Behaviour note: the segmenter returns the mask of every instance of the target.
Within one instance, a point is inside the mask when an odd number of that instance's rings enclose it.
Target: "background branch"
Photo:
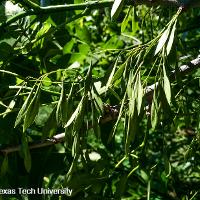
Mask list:
[[[199,56],[195,59],[191,61],[185,65],[180,66],[179,71],[182,76],[187,74],[194,70],[199,68],[200,66],[200,55],[197,55]],[[147,96],[151,95],[151,97],[154,90],[158,83],[156,81],[156,83],[146,87],[145,90],[145,95]],[[174,69],[171,73],[170,78],[171,81],[175,80],[177,75],[175,70]]]
[[[14,16],[10,18],[5,22],[1,24],[0,23],[0,28],[3,28],[18,20],[23,18],[27,16],[35,15],[48,14],[52,13],[69,11],[76,10],[83,10],[87,9],[89,10],[98,9],[102,9],[108,7],[112,8],[111,7],[114,1],[115,0],[106,0],[102,1],[89,1],[84,3],[78,4],[73,4],[59,5],[51,6],[41,7],[38,5],[33,3],[33,6],[30,2],[32,1],[25,2],[30,6],[32,5],[32,7],[30,7],[34,10],[29,10],[19,13]],[[135,1],[130,1],[126,4],[135,6],[140,5],[145,5],[153,7],[154,6],[172,6],[176,7],[183,6],[188,8],[199,7],[200,7],[200,1],[198,0],[188,0],[187,4],[183,3],[187,1],[182,0],[133,0]]]
[[[159,6],[157,5],[164,6],[173,6],[177,7],[182,6],[190,8],[193,7],[199,7],[200,5],[200,1],[198,0],[135,0],[135,5],[140,5],[144,4],[142,5],[153,6]]]

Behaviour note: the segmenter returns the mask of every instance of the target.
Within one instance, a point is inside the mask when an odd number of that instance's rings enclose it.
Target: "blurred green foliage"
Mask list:
[[[197,57],[199,53],[199,40],[200,36],[199,25],[200,9],[192,9],[182,13],[178,13],[176,8],[164,9],[160,7],[154,8],[125,6],[115,22],[110,19],[110,8],[97,8],[89,11],[81,11],[53,12],[49,14],[39,14],[22,18],[5,27],[3,23],[11,18],[6,12],[5,4],[1,3],[0,8],[0,149],[8,149],[19,144],[20,151],[0,155],[0,188],[50,188],[59,189],[69,187],[72,191],[72,196],[60,195],[25,195],[21,194],[9,195],[0,194],[0,199],[42,199],[46,200],[61,199],[122,199],[126,200],[145,199],[179,199],[184,200],[200,198],[200,164],[200,138],[199,85],[200,69],[183,77],[178,72],[176,80],[170,80],[170,72],[174,70],[178,71],[178,67]],[[64,142],[49,146],[30,150],[27,144],[34,144],[60,133],[65,133]],[[148,103],[144,93],[145,87],[158,81],[158,86],[154,93],[152,105],[150,110],[145,110]],[[60,1],[51,1],[51,5],[58,5],[66,3],[81,3],[85,1]],[[11,1],[19,4],[27,12],[30,8],[21,1]]]

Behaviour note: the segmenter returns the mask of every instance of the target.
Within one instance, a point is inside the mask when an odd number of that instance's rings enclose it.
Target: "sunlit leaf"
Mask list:
[[[165,67],[163,64],[163,70],[164,78],[163,76],[164,80],[164,90],[168,104],[172,103],[171,102],[171,89],[170,82],[167,76]]]
[[[168,38],[170,32],[170,28],[168,27],[164,32],[160,38],[158,42],[158,44],[156,48],[155,53],[154,55],[158,54],[165,44]]]
[[[118,69],[116,71],[113,76],[112,82],[113,82],[119,79],[119,77],[120,79],[125,69],[126,65],[127,64],[123,64],[121,65],[120,65]]]
[[[165,158],[164,162],[165,160],[165,171],[166,177],[169,177],[171,173],[171,165],[169,161],[169,160],[165,154],[164,158]]]
[[[176,20],[173,26],[172,30],[170,34],[169,39],[167,46],[167,54],[168,56],[170,52],[174,41],[174,37],[176,28],[176,22],[177,22]]]
[[[101,98],[98,93],[96,89],[96,87],[93,87],[92,93],[92,97],[94,100],[94,105],[96,106],[97,110],[101,111],[99,112],[102,113],[103,113],[103,103]]]
[[[132,10],[133,11],[132,14],[132,35],[135,35],[136,31],[140,30],[139,29],[138,21],[136,17],[136,9],[134,6]]]
[[[69,127],[75,119],[80,113],[83,103],[86,97],[84,96],[83,96],[76,109],[68,121],[65,126],[65,128]]]
[[[71,111],[71,106],[69,105],[71,100],[71,99],[72,98],[68,99],[69,98],[69,94],[67,99],[65,94],[63,97],[63,100],[62,100],[60,108],[61,116],[62,125],[64,126],[64,123],[65,125],[70,115]]]
[[[63,48],[63,54],[71,53],[72,49],[74,45],[74,41],[72,38]]]
[[[157,96],[156,91],[154,91],[152,104],[151,107],[151,124],[153,129],[155,129],[158,123],[158,119],[159,121],[158,116],[158,107]]]
[[[124,1],[125,0],[115,0],[112,7],[111,12],[111,18],[114,20],[116,20],[118,17],[123,7]]]
[[[129,20],[129,15],[131,10],[131,6],[126,14],[125,18],[124,18],[122,23],[121,26],[121,32],[124,32],[128,24]]]
[[[17,118],[16,116],[15,127],[22,122],[22,121],[24,117],[28,107],[32,99],[35,87],[36,86],[34,86],[26,99],[19,112],[18,113]]]
[[[47,87],[51,85],[52,83],[51,79],[47,76],[45,76],[42,81],[42,84]]]
[[[40,105],[40,85],[39,85],[35,93],[35,94],[30,103],[25,114],[24,122],[23,127],[23,131],[24,131],[32,124],[35,119],[35,118],[38,113]]]
[[[111,87],[112,80],[117,66],[117,64],[118,58],[115,62],[114,66],[111,72],[106,85],[106,90],[110,87]]]
[[[129,99],[132,98],[133,90],[132,86],[134,78],[133,72],[132,70],[129,74],[129,78],[127,86],[127,94]]]
[[[16,99],[14,99],[16,98],[12,99],[7,108],[4,115],[2,116],[4,117],[10,112],[12,111],[16,103]]]
[[[64,80],[62,80],[61,91],[60,97],[57,105],[56,114],[56,120],[59,125],[61,122],[61,114],[62,110],[61,105],[63,101],[65,92],[65,89]]]
[[[48,33],[52,25],[48,22],[48,20],[44,22],[42,27],[41,28],[37,33],[35,38],[32,42],[34,43],[33,47],[38,47],[36,46],[43,47],[44,40],[44,36]]]
[[[75,27],[76,31],[76,34],[77,36],[81,41],[86,43],[89,44],[91,39],[90,31],[89,31],[87,26],[83,25],[80,25]]]
[[[138,82],[137,80],[138,84],[137,101],[137,106],[138,116],[141,111],[142,102],[143,98],[143,89],[140,76],[140,72],[138,75]]]

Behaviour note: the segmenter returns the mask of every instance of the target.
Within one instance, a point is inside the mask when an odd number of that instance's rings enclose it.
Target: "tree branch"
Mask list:
[[[59,12],[71,11],[76,10],[85,10],[86,8],[89,10],[96,9],[100,9],[108,7],[112,8],[111,7],[114,1],[115,0],[93,1],[89,1],[84,3],[78,4],[73,4],[59,5],[42,7],[28,0],[28,1],[29,2],[25,1],[30,7],[32,5],[33,10],[29,10],[21,12],[10,18],[5,22],[1,24],[0,23],[0,28],[4,28],[14,22],[27,16],[36,15],[49,14]],[[200,1],[198,0],[187,0],[188,4],[182,3],[186,1],[184,0],[132,0],[127,3],[127,5],[132,5],[136,6],[139,5],[145,5],[153,7],[156,6],[170,6],[177,7],[184,6],[188,8],[196,7],[200,7]]]
[[[30,144],[29,145],[29,149],[33,149],[49,146],[54,144],[63,142],[65,137],[65,133],[62,133],[58,134],[49,139],[41,140],[41,141]],[[19,145],[15,146],[7,147],[5,148],[0,150],[0,154],[1,152],[2,154],[6,155],[10,153],[19,151],[21,147],[22,146]]]
[[[63,142],[65,137],[65,133],[61,133],[59,134],[58,134],[49,139],[45,139],[45,140],[37,142],[37,143],[30,144],[28,148],[33,149],[49,146],[54,144]],[[179,71],[181,75],[185,75],[199,68],[200,68],[200,54],[197,58],[191,61],[185,65],[180,66]],[[14,152],[16,152],[20,150],[20,145],[17,146],[7,147],[3,149],[0,149],[0,153],[4,154],[8,154]],[[158,83],[156,83],[154,84],[146,87],[145,90],[145,95],[148,99],[148,96],[152,95],[154,90]],[[110,116],[107,116],[99,122],[102,124],[107,123],[114,120],[114,118]],[[176,72],[174,69],[171,73],[170,78],[171,80],[175,80],[176,78]],[[117,117],[116,114],[115,117]]]
[[[183,6],[189,8],[195,7],[199,7],[200,5],[200,1],[198,0],[136,0],[134,1],[135,5],[140,5],[144,4],[142,5],[152,6],[150,7],[155,6],[171,6],[178,7]]]
[[[197,55],[199,56],[195,59],[191,61],[185,65],[180,66],[179,71],[181,73],[179,74],[183,76],[200,67],[200,55]],[[154,90],[158,84],[159,83],[156,83],[146,87],[145,90],[145,95],[147,96],[152,95],[152,94]],[[173,70],[170,75],[170,80],[172,80],[172,81],[176,79],[176,72],[177,71]]]

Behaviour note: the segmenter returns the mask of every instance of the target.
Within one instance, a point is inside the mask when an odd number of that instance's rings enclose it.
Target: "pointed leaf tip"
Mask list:
[[[116,20],[120,13],[122,9],[124,2],[124,0],[115,0],[112,7],[111,12],[111,18],[114,20]]]

